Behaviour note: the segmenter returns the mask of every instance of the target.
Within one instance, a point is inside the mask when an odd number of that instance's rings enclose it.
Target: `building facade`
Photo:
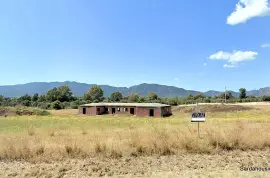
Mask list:
[[[172,115],[171,107],[172,106],[163,104],[155,103],[90,103],[92,104],[87,104],[79,106],[79,112],[80,114],[89,115],[93,115],[91,116],[98,115],[108,114],[115,115],[113,114],[128,115],[135,115],[141,117],[164,117]]]

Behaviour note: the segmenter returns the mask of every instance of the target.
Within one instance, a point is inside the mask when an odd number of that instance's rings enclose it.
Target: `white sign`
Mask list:
[[[206,120],[205,113],[203,112],[193,112],[191,118],[191,122],[205,122]]]

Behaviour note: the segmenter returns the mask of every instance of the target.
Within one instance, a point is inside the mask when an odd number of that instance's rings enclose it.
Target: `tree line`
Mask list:
[[[133,93],[128,96],[123,96],[121,92],[116,92],[112,93],[110,97],[104,97],[104,93],[100,86],[94,86],[89,89],[82,97],[74,96],[71,90],[66,84],[62,86],[53,88],[43,95],[35,94],[32,96],[26,94],[23,96],[17,98],[13,97],[5,97],[0,94],[0,106],[16,106],[37,107],[43,109],[69,109],[67,108],[77,109],[79,105],[90,103],[106,102],[141,103],[160,103],[172,105],[189,104],[193,104],[197,102],[206,103],[225,102],[225,98],[227,103],[244,102],[249,102],[270,101],[270,96],[254,97],[256,96],[246,96],[246,88],[240,88],[239,91],[240,92],[239,97],[234,97],[231,92],[223,93],[218,96],[211,97],[201,94],[193,95],[191,94],[186,97],[177,97],[169,98],[159,97],[156,93],[150,92],[147,96],[143,97],[135,93]]]

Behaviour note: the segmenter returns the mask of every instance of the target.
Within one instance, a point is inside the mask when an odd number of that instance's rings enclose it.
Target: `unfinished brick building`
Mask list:
[[[171,107],[172,106],[158,103],[90,103],[92,104],[87,104],[79,106],[79,112],[80,114],[91,115],[98,115],[109,114],[113,115],[114,114],[135,115],[141,117],[164,117],[172,115],[171,108]]]

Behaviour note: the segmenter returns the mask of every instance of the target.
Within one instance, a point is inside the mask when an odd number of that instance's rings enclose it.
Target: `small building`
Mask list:
[[[91,115],[98,115],[109,114],[113,115],[116,114],[131,115],[135,115],[141,117],[164,117],[172,115],[171,108],[171,107],[172,106],[163,104],[157,103],[90,103],[92,104],[87,104],[79,106],[79,112],[80,114]]]

